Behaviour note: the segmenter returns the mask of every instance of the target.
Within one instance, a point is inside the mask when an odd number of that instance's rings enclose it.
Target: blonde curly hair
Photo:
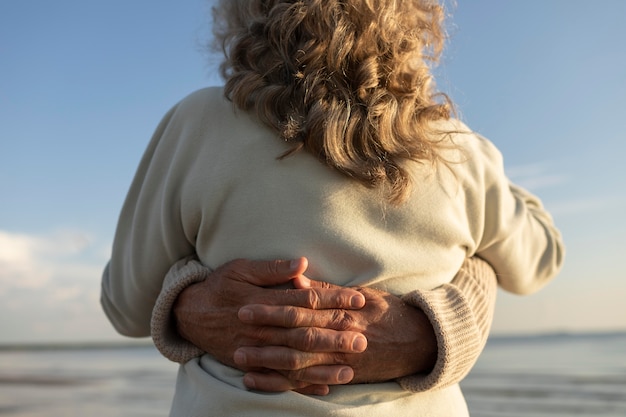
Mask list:
[[[435,0],[218,0],[218,5],[213,9],[215,39],[227,57],[219,69],[225,80],[225,95],[240,109],[256,112],[261,121],[275,129],[283,140],[295,145],[280,158],[304,148],[327,165],[369,187],[387,186],[389,200],[396,205],[405,199],[411,187],[409,175],[401,164],[407,160],[436,163],[443,143],[430,127],[432,121],[451,118],[452,104],[448,97],[434,90],[430,68],[438,62],[446,39],[444,25],[444,7]]]

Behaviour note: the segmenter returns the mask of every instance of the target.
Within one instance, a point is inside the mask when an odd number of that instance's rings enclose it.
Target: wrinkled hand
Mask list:
[[[437,354],[437,342],[432,326],[422,311],[403,302],[400,298],[388,293],[370,288],[358,288],[366,300],[365,307],[359,310],[348,310],[334,309],[311,312],[300,308],[256,304],[246,306],[241,310],[239,315],[245,323],[263,326],[326,328],[342,331],[352,331],[366,335],[368,342],[367,350],[362,353],[337,352],[326,356],[317,355],[312,353],[298,356],[300,362],[290,363],[284,358],[289,357],[289,349],[285,347],[270,346],[264,347],[243,347],[238,350],[235,357],[237,364],[241,366],[266,368],[283,370],[280,376],[275,374],[251,372],[246,375],[246,383],[252,387],[261,385],[278,391],[288,389],[287,380],[299,380],[306,377],[310,366],[343,364],[351,367],[355,374],[352,383],[381,382],[421,372],[429,372],[433,368]],[[328,288],[338,288],[326,283],[298,279],[293,282],[298,286],[308,286]]]
[[[368,342],[358,331],[345,329],[333,329],[321,321],[319,327],[258,325],[253,321],[242,322],[239,318],[241,307],[248,304],[279,307],[298,308],[298,317],[309,315],[319,309],[344,309],[340,311],[362,308],[365,300],[362,294],[352,289],[309,284],[309,280],[302,275],[307,267],[306,257],[292,261],[261,261],[235,260],[224,265],[215,271],[204,281],[188,287],[179,296],[173,310],[178,332],[181,336],[227,365],[267,377],[280,377],[280,388],[247,376],[244,380],[249,387],[269,391],[282,391],[294,389],[302,393],[327,394],[329,384],[343,384],[351,381],[354,373],[350,367],[332,360],[335,356],[364,351]],[[271,346],[289,350],[281,357],[283,362],[276,368],[246,363],[236,351],[242,346],[253,347]],[[301,370],[298,379],[284,377],[270,369],[287,369],[294,371]],[[291,282],[298,282],[299,289],[262,288]],[[300,364],[308,368],[304,370],[299,369]],[[288,312],[285,320],[290,321]]]

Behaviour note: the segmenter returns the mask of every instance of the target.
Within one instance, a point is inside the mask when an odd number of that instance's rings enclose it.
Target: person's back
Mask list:
[[[413,161],[405,165],[415,183],[405,202],[396,206],[384,201],[384,190],[367,187],[322,164],[305,151],[281,160],[276,158],[289,147],[252,115],[234,109],[219,87],[197,91],[177,105],[164,120],[150,148],[155,150],[144,162],[146,177],[140,180],[132,200],[137,199],[141,215],[133,219],[134,229],[159,233],[154,246],[141,247],[146,256],[133,256],[134,267],[150,278],[173,263],[172,256],[182,257],[193,250],[203,264],[213,270],[230,260],[241,257],[252,259],[295,258],[305,253],[309,261],[308,277],[324,279],[342,286],[372,286],[400,296],[414,290],[435,288],[451,280],[465,258],[476,254],[493,263],[504,287],[529,282],[538,287],[555,273],[560,264],[559,236],[535,198],[509,188],[497,150],[486,140],[470,133],[450,135],[458,147],[445,152],[455,162],[439,169]],[[247,391],[241,381],[243,373],[221,364],[207,354],[182,366],[172,415],[187,415],[209,409],[212,415],[276,415],[321,415],[356,416],[366,410],[371,415],[417,411],[430,415],[463,415],[465,404],[458,386],[420,393],[409,393],[395,383],[335,386],[325,398],[308,397],[292,392],[268,395]],[[448,121],[449,128],[468,131],[460,122]],[[531,240],[534,250],[527,250]]]
[[[310,265],[306,275],[343,286],[372,286],[396,295],[434,288],[451,281],[466,257],[477,255],[493,266],[504,288],[519,293],[534,291],[555,275],[563,261],[560,235],[536,198],[510,184],[505,177],[500,154],[492,144],[451,118],[451,103],[438,100],[425,55],[436,61],[444,40],[442,24],[443,10],[435,1],[298,1],[222,0],[217,7],[218,37],[226,46],[225,87],[200,90],[180,102],[163,119],[143,159],[121,215],[112,260],[106,274],[116,277],[133,270],[135,296],[111,294],[110,317],[120,310],[144,327],[169,266],[193,253],[211,270],[233,259],[287,259],[307,256]],[[458,386],[415,393],[394,382],[334,386],[326,397],[305,396],[292,391],[274,395],[245,390],[242,380],[243,373],[206,355],[182,365],[171,415],[302,416],[412,415],[467,416],[465,403]]]

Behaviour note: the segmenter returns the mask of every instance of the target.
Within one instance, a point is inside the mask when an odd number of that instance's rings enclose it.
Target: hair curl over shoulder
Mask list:
[[[226,57],[220,68],[225,81],[225,94],[240,109],[255,111],[262,121],[277,131],[282,139],[295,145],[283,157],[304,148],[326,164],[370,187],[387,186],[391,203],[400,204],[410,191],[410,177],[401,164],[407,160],[436,163],[442,143],[429,127],[432,121],[451,118],[452,105],[448,97],[435,91],[430,69],[439,59],[446,38],[443,25],[445,8],[435,0],[220,0],[214,10],[214,34]]]

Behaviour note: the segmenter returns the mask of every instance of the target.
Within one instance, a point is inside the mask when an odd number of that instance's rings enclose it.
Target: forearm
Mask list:
[[[462,380],[470,371],[485,346],[492,321],[497,289],[497,280],[493,269],[485,262],[476,257],[466,261],[451,283],[430,291],[415,291],[403,297],[405,301],[421,309],[429,319],[437,338],[437,360],[431,372],[424,375],[414,375],[398,379],[399,383],[406,389],[412,391],[422,391],[449,386]]]

